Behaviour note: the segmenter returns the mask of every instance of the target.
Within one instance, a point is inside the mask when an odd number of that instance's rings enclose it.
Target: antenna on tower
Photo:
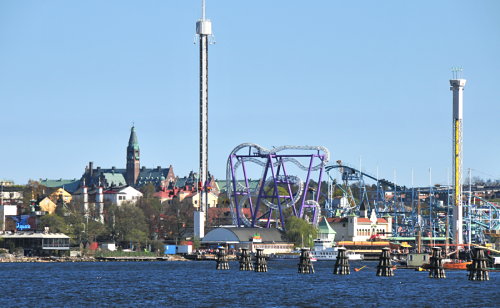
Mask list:
[[[463,68],[461,67],[453,67],[451,68],[452,74],[453,79],[461,79],[462,77]]]
[[[196,44],[198,39],[199,40],[201,36],[206,36],[208,44],[212,45],[216,43],[214,36],[212,32],[212,25],[210,20],[206,18],[206,7],[205,0],[202,0],[202,14],[201,19],[198,20],[196,24],[196,34],[194,40],[194,44]]]
[[[206,8],[205,4],[205,0],[202,0],[202,20],[205,20],[205,8]]]

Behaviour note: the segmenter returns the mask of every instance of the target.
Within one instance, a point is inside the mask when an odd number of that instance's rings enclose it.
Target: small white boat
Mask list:
[[[325,239],[315,239],[314,242],[314,247],[311,251],[311,258],[314,258],[319,261],[326,260],[336,260],[338,253],[338,247],[333,247],[331,240]],[[354,252],[347,250],[346,254],[350,260],[354,261],[355,260],[364,260],[363,255],[354,253]]]

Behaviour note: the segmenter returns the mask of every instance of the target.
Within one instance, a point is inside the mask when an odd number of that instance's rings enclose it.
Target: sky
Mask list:
[[[216,43],[209,48],[209,169],[219,180],[224,178],[227,157],[233,148],[246,141],[269,147],[283,145],[320,145],[329,148],[332,162],[339,160],[373,174],[407,185],[447,184],[450,177],[452,149],[452,93],[449,88],[452,67],[461,65],[467,83],[464,93],[464,169],[472,168],[472,176],[500,179],[500,99],[497,92],[500,81],[500,1],[430,1],[344,1],[322,0],[311,1],[257,0],[249,1],[207,0],[207,18],[211,19]],[[141,165],[152,167],[173,165],[175,174],[181,177],[198,168],[199,128],[199,46],[195,44],[195,23],[201,14],[201,0],[102,0],[73,1],[1,0],[0,5],[0,128],[1,132],[0,177],[22,184],[31,179],[80,178],[90,160],[95,166],[125,168],[126,150],[131,125],[135,125],[141,150]]]

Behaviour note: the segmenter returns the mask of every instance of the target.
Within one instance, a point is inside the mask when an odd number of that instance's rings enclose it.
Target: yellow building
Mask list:
[[[179,198],[179,199],[189,203],[193,205],[194,208],[198,208],[200,203],[200,198],[201,194],[198,192],[190,192],[190,193],[186,195]],[[211,192],[209,192],[208,195],[208,207],[216,207],[218,199],[218,196]]]
[[[62,199],[65,202],[63,203],[67,203],[71,202],[72,198],[72,195],[68,192],[62,188],[59,188],[53,192],[49,195],[50,200],[55,203],[57,204],[58,200]]]
[[[57,206],[49,197],[45,197],[38,203],[41,211],[44,211],[48,213],[49,214],[53,214],[55,211]]]

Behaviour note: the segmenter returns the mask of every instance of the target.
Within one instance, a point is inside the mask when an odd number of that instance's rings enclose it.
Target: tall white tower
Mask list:
[[[212,26],[211,21],[205,18],[205,0],[202,0],[202,17],[196,22],[196,33],[199,39],[200,55],[200,143],[199,156],[200,160],[199,165],[199,180],[201,184],[201,189],[199,195],[200,198],[198,210],[194,212],[194,235],[200,239],[204,237],[204,232],[205,218],[208,202],[207,180],[208,178],[208,50],[209,40],[212,34]]]
[[[461,69],[453,69],[453,79],[450,80],[450,90],[453,91],[453,175],[454,197],[453,220],[454,240],[455,244],[463,244],[463,218],[462,195],[462,164],[463,160],[462,153],[462,132],[463,110],[463,92],[466,80],[460,78]]]

